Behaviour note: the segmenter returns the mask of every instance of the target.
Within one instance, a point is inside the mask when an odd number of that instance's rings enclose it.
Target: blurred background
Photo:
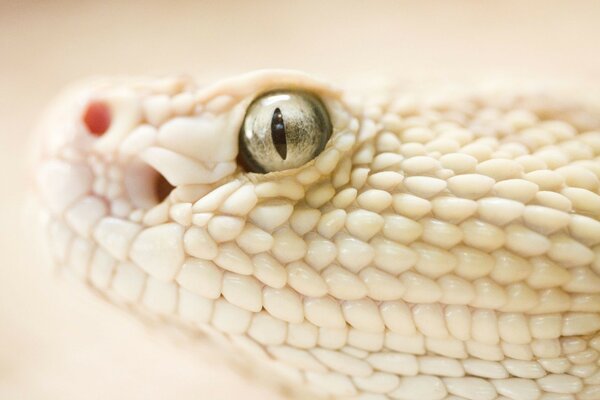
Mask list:
[[[179,399],[282,399],[279,395],[236,375],[225,366],[188,353],[162,335],[148,334],[148,329],[129,316],[96,299],[69,282],[54,278],[36,257],[28,226],[21,227],[25,189],[29,183],[26,162],[31,130],[40,111],[66,83],[91,75],[189,73],[206,82],[256,68],[281,67],[305,70],[342,84],[358,81],[379,82],[382,76],[401,79],[435,79],[458,80],[492,76],[600,81],[600,1],[453,1],[435,2],[323,0],[297,1],[16,1],[0,0],[0,168],[3,185],[0,189],[0,399]]]

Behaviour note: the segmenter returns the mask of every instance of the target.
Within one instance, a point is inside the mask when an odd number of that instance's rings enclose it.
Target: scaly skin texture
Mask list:
[[[119,305],[203,332],[249,359],[253,369],[274,371],[271,379],[298,391],[301,386],[323,397],[377,399],[600,399],[600,134],[600,103],[584,100],[584,93],[506,87],[421,94],[391,89],[350,95],[304,75],[285,71],[262,71],[204,87],[181,78],[97,83],[66,94],[42,124],[44,138],[36,176],[54,261]],[[300,89],[320,95],[331,116],[334,132],[325,150],[314,160],[297,169],[263,175],[246,173],[236,162],[239,132],[247,106],[257,95],[275,89]],[[97,137],[87,130],[82,116],[91,100],[106,105],[112,115],[107,133]],[[174,187],[164,199],[157,197],[160,173]]]

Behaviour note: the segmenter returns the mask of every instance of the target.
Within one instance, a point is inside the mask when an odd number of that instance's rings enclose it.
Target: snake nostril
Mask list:
[[[95,136],[102,136],[108,129],[111,122],[111,115],[109,107],[106,103],[98,101],[92,101],[87,107],[83,116],[83,121],[91,134]]]

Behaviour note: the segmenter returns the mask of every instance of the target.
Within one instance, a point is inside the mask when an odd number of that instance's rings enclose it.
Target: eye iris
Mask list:
[[[285,127],[284,123],[283,116],[279,108],[276,108],[273,114],[271,125],[271,134],[274,146],[281,158],[285,160],[287,156],[287,145]]]
[[[276,90],[262,95],[255,99],[248,108],[239,135],[239,152],[238,161],[247,171],[262,173],[298,168],[313,159],[324,149],[331,134],[332,126],[327,110],[319,98],[311,93],[300,91]]]

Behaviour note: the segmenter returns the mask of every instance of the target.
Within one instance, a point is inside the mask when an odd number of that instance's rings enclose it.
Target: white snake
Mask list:
[[[428,400],[450,399],[581,400],[600,399],[600,102],[589,101],[584,93],[520,88],[437,91],[424,94],[393,90],[347,94],[299,72],[259,71],[202,88],[185,78],[101,81],[65,94],[42,123],[43,137],[36,178],[52,253],[56,263],[117,304],[204,332],[245,355],[255,369],[272,368],[274,380],[299,391],[301,387],[318,396],[340,398]],[[322,132],[306,123],[303,105],[293,101],[271,120],[271,134],[260,151],[281,172],[247,173],[237,159],[248,108],[257,97],[275,90],[318,97],[331,123],[331,136],[314,160],[302,159],[290,131],[327,140],[328,128],[319,121]],[[271,119],[267,102],[258,104],[258,126],[262,110]]]

